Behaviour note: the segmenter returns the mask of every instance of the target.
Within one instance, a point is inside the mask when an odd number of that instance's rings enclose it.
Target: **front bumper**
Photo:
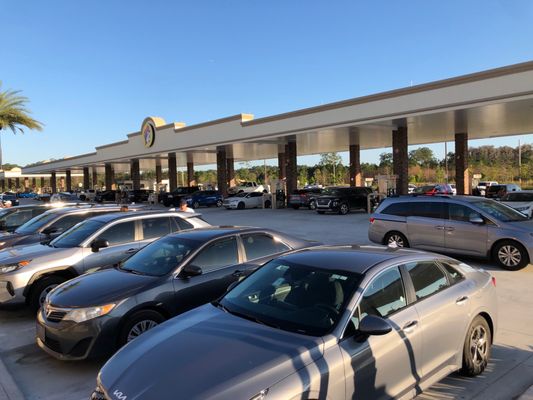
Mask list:
[[[9,304],[21,303],[25,302],[25,297],[23,293],[26,286],[30,277],[28,274],[22,273],[19,271],[15,271],[15,273],[11,273],[0,275],[0,305]]]
[[[71,361],[82,360],[89,358],[96,358],[109,355],[117,349],[117,339],[119,319],[108,315],[79,323],[71,321],[52,322],[45,319],[42,308],[37,315],[36,328],[36,341],[38,346],[48,354],[58,359]]]
[[[238,203],[228,203],[224,202],[223,204],[223,208],[224,207],[228,209],[237,209],[238,207]]]

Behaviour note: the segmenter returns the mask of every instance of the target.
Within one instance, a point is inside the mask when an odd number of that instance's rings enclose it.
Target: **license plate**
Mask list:
[[[46,335],[45,328],[39,324],[37,324],[37,336],[41,341],[45,342],[45,337]]]

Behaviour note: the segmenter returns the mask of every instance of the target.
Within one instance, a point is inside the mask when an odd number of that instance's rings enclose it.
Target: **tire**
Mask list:
[[[240,202],[237,207],[237,209],[241,210],[244,209],[245,209],[245,204],[244,202]]]
[[[266,200],[264,204],[265,204],[265,208],[271,208],[272,205],[270,200]]]
[[[514,271],[520,270],[529,264],[529,260],[528,253],[522,245],[512,240],[506,240],[497,243],[492,252],[493,259],[497,262],[499,266],[507,270]]]
[[[317,213],[322,215],[325,214],[325,211],[317,211]]]
[[[298,205],[293,205],[291,207],[295,210],[297,210],[301,207]]]
[[[459,372],[465,376],[472,377],[481,374],[485,369],[490,358],[492,341],[492,334],[488,322],[482,316],[478,315],[474,319],[468,328],[464,343],[462,367]]]
[[[40,308],[47,294],[54,288],[69,279],[58,276],[50,276],[39,280],[32,285],[28,298],[28,303],[30,308],[35,312]]]
[[[312,210],[316,210],[317,206],[316,207],[316,202],[315,200],[311,200],[309,203],[309,209]]]
[[[409,243],[406,237],[401,233],[396,231],[393,231],[386,234],[384,239],[384,243],[385,245],[389,245],[393,243],[394,242],[396,242],[397,247],[405,247],[405,248],[409,247]]]
[[[120,348],[143,333],[163,322],[165,319],[159,312],[152,310],[142,310],[136,312],[129,317],[124,324],[120,332],[118,345],[119,344]]]
[[[339,211],[338,211],[340,215],[344,215],[348,214],[350,210],[349,206],[345,203],[342,203],[339,207]]]
[[[219,199],[219,200],[216,201],[216,205],[217,207],[221,207],[223,205],[223,201]]]
[[[196,209],[200,207],[200,203],[198,201],[194,201],[196,202],[193,202],[192,207],[194,209]]]

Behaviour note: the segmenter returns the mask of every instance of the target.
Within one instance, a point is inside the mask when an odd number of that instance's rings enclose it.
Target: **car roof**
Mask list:
[[[253,232],[279,233],[273,230],[258,227],[238,226],[211,226],[213,227],[199,228],[181,231],[170,235],[171,236],[176,236],[180,238],[202,241],[207,241],[219,237],[225,236],[229,234]]]
[[[377,264],[394,259],[405,259],[409,257],[425,255],[429,258],[434,257],[431,253],[410,249],[381,246],[363,245],[334,245],[332,246],[319,246],[307,248],[302,250],[279,257],[278,259],[312,267],[331,270],[340,270],[363,274]]]
[[[117,208],[117,212],[108,213],[90,218],[90,220],[105,223],[116,220],[129,218],[133,217],[137,217],[153,215],[176,216],[181,216],[184,218],[198,217],[202,215],[198,213],[188,213],[176,211],[160,210],[142,210],[131,209],[127,211],[119,211],[119,208]]]
[[[390,196],[385,199],[390,202],[394,201],[397,202],[422,201],[463,201],[472,203],[482,201],[491,201],[491,199],[487,199],[483,197],[476,196],[458,195],[433,195],[431,196],[423,194],[415,195]]]

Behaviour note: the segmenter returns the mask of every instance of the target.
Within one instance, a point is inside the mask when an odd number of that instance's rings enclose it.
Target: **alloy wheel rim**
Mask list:
[[[127,342],[129,342],[133,340],[147,331],[153,328],[158,325],[158,323],[152,320],[142,320],[134,325],[131,329],[129,333],[128,332]]]
[[[54,284],[47,286],[41,293],[39,297],[39,304],[41,307],[44,303],[46,299],[46,297],[51,290],[58,286],[58,284]]]
[[[500,248],[498,252],[498,257],[501,262],[505,265],[511,267],[518,265],[521,261],[521,255],[519,250],[515,246],[509,245],[505,245]]]
[[[389,237],[388,244],[390,244],[397,243],[395,244],[399,247],[404,247],[404,242],[401,236],[394,234],[396,235],[392,235]]]
[[[341,212],[344,214],[348,212],[348,207],[344,204],[342,205],[341,206]]]
[[[470,354],[472,362],[476,365],[480,365],[485,362],[487,358],[488,348],[488,337],[486,329],[481,325],[477,325],[473,330],[470,337]]]

